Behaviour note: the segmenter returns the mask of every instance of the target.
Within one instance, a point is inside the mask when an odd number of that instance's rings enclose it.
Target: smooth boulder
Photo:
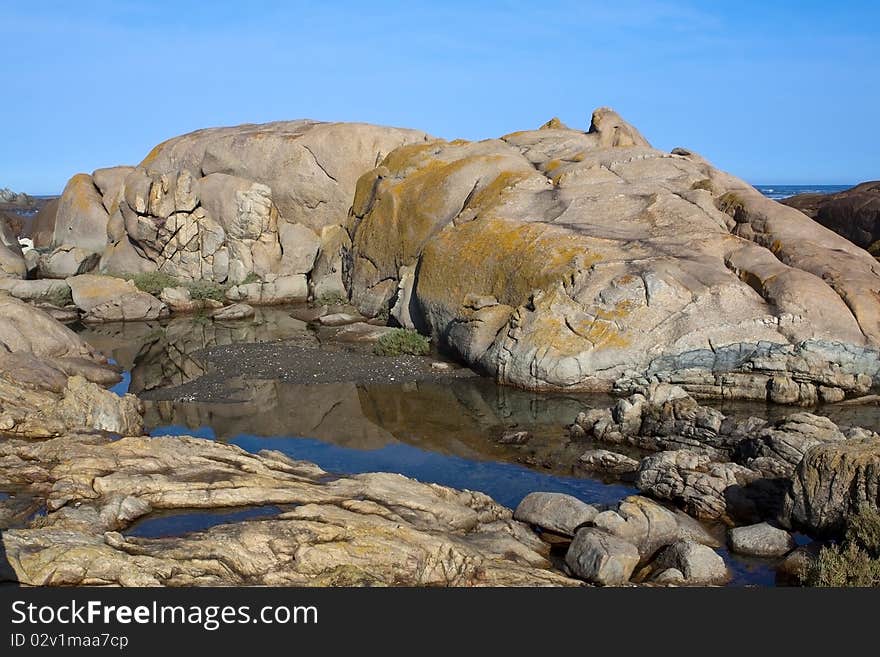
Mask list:
[[[728,532],[728,541],[731,551],[743,555],[769,558],[784,556],[796,547],[793,537],[786,531],[763,522],[755,525],[731,528]]]
[[[113,277],[88,274],[68,278],[67,282],[70,287],[74,304],[84,313],[83,321],[90,322],[138,321],[159,319],[168,315],[168,309],[166,305],[148,293],[138,290],[133,282]]]
[[[600,510],[572,496],[560,493],[540,492],[534,492],[527,495],[517,507],[514,513],[514,519],[539,527],[544,530],[567,536],[574,536],[578,529],[582,526],[593,521]]]
[[[629,582],[631,576],[640,559],[638,548],[627,541],[596,528],[582,528],[577,532],[565,556],[565,563],[574,575],[588,582],[605,586],[623,585]]]

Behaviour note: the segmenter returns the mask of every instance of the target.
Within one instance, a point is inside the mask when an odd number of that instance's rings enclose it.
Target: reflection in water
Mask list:
[[[214,322],[205,316],[177,316],[165,321],[94,324],[83,327],[79,334],[92,345],[114,360],[130,374],[129,391],[136,394],[167,387],[180,385],[206,374],[205,365],[194,355],[205,348],[238,343],[267,342],[294,337],[318,344],[305,323],[290,316],[289,311],[277,308],[257,308],[254,320],[235,322]]]
[[[536,490],[566,492],[593,503],[610,503],[634,492],[631,487],[594,480],[579,472],[576,459],[591,445],[569,441],[565,428],[582,409],[614,404],[608,396],[581,394],[540,394],[502,387],[479,377],[389,385],[344,383],[305,385],[242,377],[221,381],[220,395],[212,390],[211,403],[182,399],[174,401],[150,401],[150,397],[174,397],[157,391],[188,383],[208,373],[211,365],[197,354],[206,347],[281,340],[318,347],[318,335],[283,308],[263,308],[252,321],[224,324],[197,317],[177,317],[165,322],[104,325],[85,327],[80,334],[126,369],[126,379],[114,390],[139,394],[146,400],[146,424],[152,434],[188,434],[232,443],[252,452],[273,448],[298,459],[311,460],[330,472],[347,473],[388,470],[426,481],[485,492],[507,506],[513,507],[529,492]],[[202,512],[151,517],[132,530],[148,535],[171,535],[237,519],[263,512],[249,510],[232,513],[206,514]],[[734,583],[772,584],[774,573],[771,561],[741,559],[721,550],[735,574]],[[817,410],[840,424],[861,425],[880,431],[877,407],[827,406]],[[797,410],[790,408],[730,402],[720,407],[727,414],[775,419]],[[509,429],[527,430],[533,435],[525,445],[501,445],[497,440]]]

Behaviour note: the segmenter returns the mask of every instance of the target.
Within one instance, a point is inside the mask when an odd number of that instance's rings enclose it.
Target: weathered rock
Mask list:
[[[69,432],[103,431],[124,435],[140,435],[143,431],[142,404],[133,394],[122,398],[77,375],[68,377],[61,369],[26,352],[12,354],[0,355],[0,428],[4,433],[36,438],[59,436]]]
[[[307,276],[300,274],[278,277],[270,281],[266,281],[242,284],[229,288],[225,295],[228,300],[235,302],[244,302],[257,305],[273,305],[303,302],[308,298],[308,285]]]
[[[627,541],[596,528],[582,528],[577,532],[566,554],[565,563],[574,575],[589,582],[606,586],[627,584],[640,559],[638,549]]]
[[[527,443],[533,438],[531,432],[522,430],[520,431],[505,431],[497,441],[499,444],[514,445],[522,445]],[[432,363],[432,369],[439,369],[441,368],[435,368]]]
[[[676,541],[679,537],[679,524],[673,512],[646,498],[639,496],[629,496],[619,503],[617,509],[604,511],[593,518],[593,523],[596,527],[625,540],[636,546],[643,561],[647,561],[662,547]]]
[[[79,374],[91,381],[104,385],[116,383],[121,379],[118,372],[108,364],[108,360],[76,334],[39,309],[11,297],[0,295],[0,354],[30,353],[68,375]],[[27,368],[22,368],[11,380],[16,380],[16,376],[24,377]]]
[[[795,470],[790,491],[786,494],[784,516],[792,525],[815,535],[841,535],[846,518],[864,508],[880,510],[880,438],[875,434],[868,438],[852,438],[847,441],[818,444],[809,448]]]
[[[795,548],[795,542],[791,535],[784,530],[775,527],[765,522],[753,525],[733,528],[728,531],[728,540],[731,550],[736,553],[750,556],[767,557],[779,557],[783,556]]]
[[[8,229],[5,223],[0,223],[0,278],[9,277],[21,279],[25,277],[27,269],[22,251],[17,239]]]
[[[4,291],[16,298],[21,300],[39,303],[51,303],[57,306],[63,306],[70,302],[71,296],[69,285],[63,280],[24,280],[0,278],[0,290]]]
[[[97,253],[74,246],[60,246],[50,253],[40,257],[38,268],[38,274],[41,278],[52,279],[63,279],[90,272],[97,267],[101,256]]]
[[[226,321],[239,320],[253,318],[255,314],[254,308],[247,304],[241,303],[238,303],[219,309],[212,314],[212,318],[216,321]]]
[[[333,335],[333,339],[337,341],[350,342],[374,342],[379,340],[382,336],[394,331],[394,327],[384,326],[379,326],[363,322],[356,322],[356,323],[344,325]]]
[[[652,148],[634,129],[609,110],[597,110],[589,133],[557,128],[521,132],[477,143],[437,141],[400,147],[359,181],[347,227],[352,240],[347,276],[353,301],[369,317],[391,310],[408,291],[401,279],[403,267],[418,268],[412,294],[430,332],[469,364],[505,383],[533,389],[634,389],[653,380],[679,383],[701,397],[787,399],[800,404],[815,404],[817,383],[855,393],[864,386],[860,374],[879,382],[880,301],[871,293],[880,283],[873,257],[795,210],[773,202],[747,184],[717,170],[700,157],[682,149],[667,154]]]
[[[109,215],[103,204],[103,199],[91,176],[87,174],[77,174],[69,180],[59,201],[55,219],[52,246],[56,247],[65,246],[79,247],[93,253],[101,253],[108,244],[107,231]]]
[[[730,580],[730,574],[721,556],[710,548],[701,544],[688,541],[678,541],[664,550],[657,558],[654,563],[655,570],[661,572],[671,568],[679,571],[685,577],[682,583],[693,585],[712,585],[723,584]]]
[[[134,248],[128,238],[124,237],[108,246],[102,254],[98,267],[99,272],[103,274],[135,274],[156,271],[157,267],[155,263],[141,256]]]
[[[797,209],[828,228],[875,255],[880,255],[880,229],[880,180],[860,184],[850,189],[834,194],[801,194],[784,199],[780,202]]]
[[[70,287],[74,304],[84,312],[84,321],[93,322],[133,321],[154,320],[168,315],[168,309],[166,305],[151,295],[137,289],[133,282],[109,276],[86,274],[68,278],[67,282]]]
[[[738,443],[736,447],[738,460],[749,467],[763,471],[768,475],[790,476],[809,448],[820,443],[844,441],[845,437],[836,424],[828,418],[807,413],[797,413],[789,416],[774,425],[759,432],[756,436],[748,437]]]
[[[599,512],[597,508],[582,501],[572,496],[560,493],[540,492],[534,492],[527,495],[520,503],[514,513],[514,518],[548,531],[567,536],[574,536],[578,529],[582,526],[593,521]]]
[[[318,321],[322,326],[336,327],[361,322],[364,318],[360,315],[349,313],[342,312],[319,316]]]
[[[279,237],[283,253],[280,267],[282,271],[293,274],[306,274],[312,271],[320,246],[320,238],[312,229],[300,224],[281,223],[279,227]]]
[[[126,178],[134,171],[134,167],[128,166],[117,166],[105,168],[95,170],[92,174],[92,179],[95,186],[101,195],[103,207],[111,217],[117,211],[119,203],[124,199],[124,188]]]
[[[125,438],[111,443],[84,436],[38,442],[8,441],[0,446],[0,481],[23,481],[45,496],[49,514],[35,528],[4,531],[5,553],[19,583],[46,585],[103,584],[138,585],[353,585],[376,584],[413,585],[576,585],[574,581],[550,569],[542,543],[510,517],[510,512],[484,495],[419,483],[398,475],[374,474],[330,478],[313,464],[292,461],[277,451],[251,455],[233,446],[189,437]],[[252,504],[292,504],[296,509],[254,522],[237,522],[174,538],[134,539],[114,533],[151,510],[244,506]],[[31,463],[25,471],[18,464]]]
[[[320,249],[311,276],[312,295],[316,300],[337,299],[347,300],[349,296],[344,280],[344,257],[352,245],[347,231],[342,226],[326,226],[321,230]]]
[[[46,249],[52,247],[54,236],[56,219],[60,198],[56,198],[47,202],[38,212],[31,225],[29,234],[27,236],[32,239],[35,248],[40,249]]]
[[[639,468],[639,461],[622,454],[601,449],[595,449],[584,452],[578,459],[578,465],[585,470],[595,472],[620,476],[630,474],[636,472]]]
[[[714,462],[707,456],[687,450],[662,452],[643,458],[635,482],[639,490],[657,498],[668,500],[680,506],[689,514],[702,519],[721,519],[731,517],[753,518],[758,514],[755,504],[744,492],[748,484],[759,478],[760,474],[737,464]]]

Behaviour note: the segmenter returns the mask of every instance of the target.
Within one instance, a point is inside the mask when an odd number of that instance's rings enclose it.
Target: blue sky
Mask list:
[[[199,127],[306,117],[325,120],[360,121],[420,128],[440,137],[479,139],[537,126],[556,114],[572,127],[587,128],[592,108],[613,106],[659,148],[693,148],[719,166],[755,183],[847,183],[880,178],[880,2],[685,1],[423,2],[126,2],[0,1],[0,185],[34,193],[58,193],[72,173],[120,163],[137,163],[158,141]]]

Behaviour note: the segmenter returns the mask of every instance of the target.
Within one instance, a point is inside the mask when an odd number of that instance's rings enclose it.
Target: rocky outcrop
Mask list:
[[[52,247],[54,238],[56,221],[60,198],[55,198],[50,200],[40,209],[32,222],[28,236],[33,241],[35,248],[42,249],[47,249]]]
[[[850,189],[835,194],[802,194],[783,199],[781,203],[797,209],[813,219],[876,256],[880,255],[880,180],[860,184]]]
[[[237,283],[254,276],[264,283],[290,287],[292,283],[277,280],[301,276],[306,292],[297,292],[296,299],[308,296],[308,276],[319,258],[319,248],[326,250],[316,282],[320,293],[339,292],[330,275],[342,278],[337,232],[330,230],[344,222],[358,177],[398,146],[427,138],[422,132],[366,125],[294,121],[201,130],[160,143],[137,167],[114,167],[72,177],[61,199],[54,225],[54,246],[78,247],[102,254],[100,270],[105,273],[131,273],[158,270],[179,278]],[[290,302],[292,295],[266,293],[266,303]]]
[[[468,363],[506,383],[535,389],[632,389],[653,381],[677,382],[697,395],[815,402],[818,384],[855,394],[878,380],[877,348],[880,337],[880,303],[871,292],[880,284],[880,270],[869,254],[795,210],[773,202],[743,182],[717,170],[690,151],[659,152],[611,110],[597,110],[588,133],[551,126],[476,143],[435,141],[399,148],[359,181],[347,227],[352,242],[346,274],[353,300],[367,316],[389,312],[408,294],[425,328]],[[416,272],[406,285],[406,272]]]
[[[875,434],[868,437],[822,443],[811,447],[797,466],[793,478],[791,488],[785,500],[785,515],[795,527],[803,529],[812,534],[838,536],[842,533],[847,518],[864,508],[876,511],[880,510],[880,438]]]
[[[653,452],[642,458],[635,474],[635,485],[646,494],[675,504],[697,518],[716,520],[758,522],[767,518],[785,520],[790,514],[783,511],[783,501],[793,488],[799,492],[798,474],[807,462],[806,456],[821,447],[856,444],[861,440],[880,441],[878,435],[864,428],[839,426],[827,418],[803,412],[793,413],[772,422],[756,417],[739,418],[726,416],[716,409],[700,405],[681,388],[663,383],[651,385],[618,402],[613,408],[596,408],[580,413],[569,430],[572,439]],[[830,483],[831,470],[824,474]]]
[[[102,196],[91,175],[82,173],[73,176],[67,184],[58,203],[57,212],[55,216],[52,247],[78,247],[87,251],[98,254],[104,250],[108,243],[107,230],[109,215],[103,204]]]
[[[55,368],[69,375],[78,374],[92,381],[102,384],[112,384],[121,380],[117,370],[109,365],[107,359],[72,331],[58,322],[45,312],[19,300],[0,294],[0,353],[18,354],[23,353],[31,354]],[[24,369],[19,373],[24,376]]]
[[[150,294],[138,290],[133,282],[114,277],[87,274],[67,278],[71,291],[73,302],[84,313],[83,320],[89,322],[108,322],[154,320],[168,315],[167,306]]]
[[[577,584],[550,569],[545,545],[485,495],[415,482],[399,475],[373,474],[332,478],[312,464],[292,461],[276,451],[252,455],[236,447],[188,437],[126,438],[112,442],[92,436],[70,436],[37,443],[10,440],[0,445],[0,479],[6,486],[23,483],[45,498],[49,514],[34,527],[4,531],[3,539],[7,558],[19,582],[34,585],[108,584],[131,585],[433,585],[572,585]],[[265,519],[224,525],[174,538],[131,539],[118,532],[151,511],[246,506],[252,504],[291,504],[296,508]]]

